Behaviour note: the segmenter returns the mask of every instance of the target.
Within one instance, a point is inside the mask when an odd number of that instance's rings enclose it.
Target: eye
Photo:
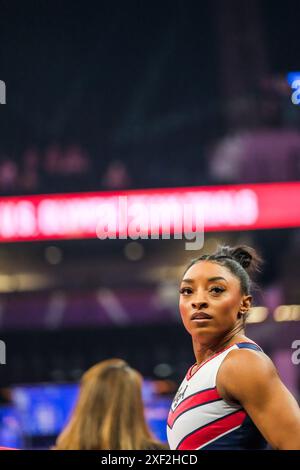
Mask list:
[[[210,292],[215,292],[213,293],[219,294],[223,292],[224,292],[225,289],[220,287],[214,286],[216,287],[212,287],[210,290]]]
[[[192,292],[191,288],[185,287],[184,287],[179,290],[180,294],[187,295],[192,293]]]

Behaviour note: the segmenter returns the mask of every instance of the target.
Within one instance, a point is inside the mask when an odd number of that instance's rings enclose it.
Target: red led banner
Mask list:
[[[300,227],[300,182],[278,183],[205,187],[195,187],[121,191],[115,192],[81,193],[12,197],[0,197],[0,242],[32,241],[39,240],[87,238],[96,238],[103,218],[113,223],[118,237],[125,238],[132,217],[137,217],[142,228],[140,233],[146,233],[149,226],[149,216],[160,216],[162,224],[157,227],[157,233],[165,234],[164,226],[171,220],[170,234],[176,232],[176,222],[171,218],[187,207],[197,208],[201,212],[205,231],[249,230]]]

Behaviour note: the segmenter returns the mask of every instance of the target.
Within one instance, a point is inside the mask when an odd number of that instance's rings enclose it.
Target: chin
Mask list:
[[[199,324],[201,325],[193,325],[193,327],[189,329],[193,334],[196,333],[201,333],[203,332],[205,334],[216,335],[217,333],[211,326],[207,325],[203,325]]]

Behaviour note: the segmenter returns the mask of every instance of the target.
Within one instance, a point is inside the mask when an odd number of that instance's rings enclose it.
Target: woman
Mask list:
[[[196,362],[188,371],[172,404],[168,419],[167,431],[170,448],[183,450],[208,449],[265,449],[268,443],[273,449],[300,449],[300,411],[296,401],[281,381],[273,364],[260,347],[245,335],[245,320],[251,305],[251,282],[249,274],[258,269],[260,260],[255,251],[247,246],[234,247],[221,247],[213,255],[202,255],[189,265],[182,279],[180,290],[180,312],[184,326],[191,336]]]
[[[156,449],[165,448],[151,434],[145,421],[141,390],[142,384],[142,377],[137,371],[129,367],[125,361],[118,359],[112,359],[98,363],[87,371],[82,378],[78,400],[69,423],[58,437],[55,450],[129,450]]]

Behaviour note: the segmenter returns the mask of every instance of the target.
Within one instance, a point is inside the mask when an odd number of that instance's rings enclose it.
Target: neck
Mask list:
[[[244,334],[244,330],[240,330],[238,333],[233,331],[228,332],[225,336],[222,336],[218,338],[213,338],[207,342],[207,338],[203,338],[202,336],[193,336],[192,340],[193,342],[193,348],[197,364],[199,365],[218,352],[225,348],[234,344],[238,342],[247,340],[248,339]]]

